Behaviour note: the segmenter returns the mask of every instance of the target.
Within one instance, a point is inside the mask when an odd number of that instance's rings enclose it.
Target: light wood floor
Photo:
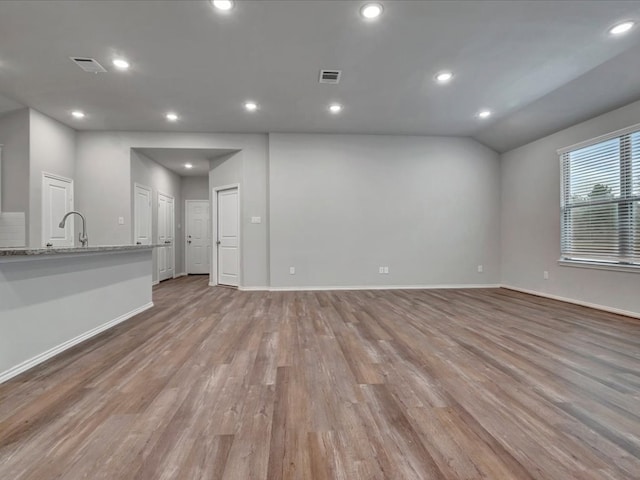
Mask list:
[[[164,283],[154,290],[155,308],[0,386],[0,479],[95,479],[270,479],[508,479],[591,480],[640,478],[640,321],[505,290],[362,291],[356,292],[246,292],[208,287],[205,277],[188,277]]]

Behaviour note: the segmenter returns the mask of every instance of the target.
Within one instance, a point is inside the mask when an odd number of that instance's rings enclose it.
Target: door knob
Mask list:
[[[188,240],[188,244],[191,244],[192,243],[191,240]]]
[[[219,245],[222,243],[219,241],[217,241],[216,244]]]

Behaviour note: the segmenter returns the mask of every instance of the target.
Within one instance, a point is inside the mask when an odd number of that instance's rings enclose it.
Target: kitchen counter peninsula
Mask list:
[[[67,349],[152,307],[152,250],[158,245],[106,245],[102,246],[26,248],[0,248],[0,383],[62,352]]]

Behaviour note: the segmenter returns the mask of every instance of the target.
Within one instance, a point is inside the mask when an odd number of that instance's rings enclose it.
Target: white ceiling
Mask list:
[[[364,22],[358,14],[362,1],[266,0],[239,0],[230,15],[217,14],[208,0],[174,1],[137,0],[67,1],[50,0],[45,2],[0,1],[0,95],[37,109],[77,129],[225,132],[302,132],[471,135],[500,152],[639,98],[640,27],[623,37],[611,38],[606,29],[623,19],[640,19],[640,1],[416,1],[382,0],[385,14],[375,22]],[[111,71],[96,75],[83,72],[69,60],[69,56],[94,57]],[[317,79],[320,68],[343,69],[340,85],[319,85]],[[133,63],[130,72],[114,72],[109,62],[114,55],[123,55]],[[448,67],[457,75],[449,86],[436,85],[432,76]],[[329,115],[325,107],[334,100],[346,106],[340,116]],[[475,118],[475,113],[486,106],[496,114],[485,122]],[[248,99],[259,102],[259,112],[247,114],[241,106]],[[174,125],[165,121],[163,114],[170,109],[178,112],[182,119]],[[75,121],[68,114],[77,107],[88,113],[83,121]]]
[[[207,176],[210,169],[210,160],[225,155],[235,152],[238,150],[220,149],[171,148],[136,148],[136,150],[181,176]],[[184,165],[189,163],[194,167],[188,170]]]

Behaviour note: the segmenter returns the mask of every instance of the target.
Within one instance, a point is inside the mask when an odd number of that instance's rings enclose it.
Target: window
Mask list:
[[[640,265],[640,125],[580,147],[571,147],[560,152],[562,176],[562,195],[561,216],[562,220],[561,243],[562,259],[625,265]]]

